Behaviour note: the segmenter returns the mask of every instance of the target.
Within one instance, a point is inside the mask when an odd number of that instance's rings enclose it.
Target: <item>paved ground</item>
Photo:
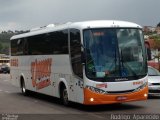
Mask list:
[[[123,116],[126,119],[130,117],[130,119],[134,117],[136,118],[137,117],[133,115],[144,114],[151,114],[151,117],[157,117],[160,119],[160,97],[154,97],[150,98],[146,101],[142,101],[132,102],[114,105],[110,105],[90,106],[85,106],[73,103],[70,107],[67,107],[63,106],[57,98],[47,96],[34,93],[32,93],[28,96],[24,96],[20,93],[20,89],[13,86],[11,84],[9,79],[9,75],[5,74],[0,74],[0,115],[1,113],[0,120],[1,118],[4,120],[7,118],[27,120],[32,119],[32,120],[36,119],[41,120],[45,119],[46,120],[53,120],[51,119],[59,120],[63,119],[64,120],[90,120],[88,119],[95,120],[101,119],[104,120],[109,120],[107,119],[117,120],[119,116],[123,120]],[[159,114],[159,115],[154,116],[154,114]],[[118,116],[115,115],[120,115]],[[142,116],[145,117],[147,116]]]

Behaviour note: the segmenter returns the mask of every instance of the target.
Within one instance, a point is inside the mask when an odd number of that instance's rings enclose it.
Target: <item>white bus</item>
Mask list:
[[[11,39],[11,80],[13,84],[21,88],[23,94],[25,94],[29,91],[33,91],[44,94],[60,98],[66,106],[70,101],[87,105],[108,104],[125,102],[142,100],[146,100],[148,95],[147,76],[147,67],[146,54],[144,44],[144,40],[141,26],[137,25],[138,24],[123,21],[101,20],[96,21],[89,21],[70,23],[56,26],[52,25],[35,30],[22,34],[13,36]]]

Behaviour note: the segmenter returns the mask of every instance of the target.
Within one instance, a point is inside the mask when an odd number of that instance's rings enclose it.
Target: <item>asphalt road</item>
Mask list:
[[[20,91],[20,89],[15,87],[11,85],[8,74],[0,74],[0,119],[5,120],[32,120],[36,119],[41,120],[100,120],[129,120],[133,119],[135,120],[139,118],[139,120],[146,119],[146,117],[152,119],[156,119],[154,120],[160,119],[160,97],[151,97],[146,101],[139,101],[120,104],[112,105],[87,106],[82,105],[74,103],[69,107],[65,107],[60,103],[59,99],[52,97],[44,95],[33,93],[29,93],[31,94],[27,96],[23,96]]]

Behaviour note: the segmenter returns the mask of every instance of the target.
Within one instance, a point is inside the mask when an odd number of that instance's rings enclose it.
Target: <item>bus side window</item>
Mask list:
[[[24,38],[24,44],[23,53],[24,55],[28,55],[29,53],[28,47],[28,43],[27,38]]]
[[[17,41],[19,40],[15,39],[13,40],[11,40],[11,54],[12,56],[16,56],[17,54],[17,49],[18,51],[17,46]]]
[[[22,39],[18,39],[17,42],[17,53],[15,54],[19,55],[23,55],[23,39],[21,38]]]
[[[71,29],[70,32],[70,49],[71,59],[72,69],[75,75],[80,76],[78,77],[83,78],[83,72],[81,60],[81,44],[80,31],[76,29]]]

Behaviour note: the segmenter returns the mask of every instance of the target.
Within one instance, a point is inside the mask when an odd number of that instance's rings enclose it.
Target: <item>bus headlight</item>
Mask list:
[[[145,83],[134,90],[134,92],[136,92],[142,89],[147,86],[147,82],[145,82]]]
[[[94,98],[90,98],[90,101],[93,102],[94,100]]]
[[[101,89],[96,88],[91,86],[87,86],[85,87],[92,91],[98,93],[103,94],[107,94],[107,92]]]
[[[144,93],[144,97],[147,97],[149,95],[145,94]]]

